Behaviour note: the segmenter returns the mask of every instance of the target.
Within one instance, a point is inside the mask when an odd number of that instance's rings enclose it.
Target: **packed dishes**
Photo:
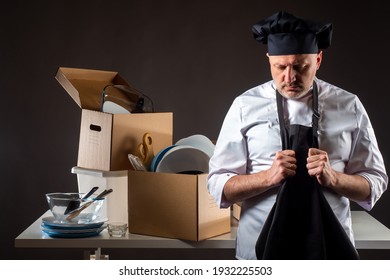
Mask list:
[[[56,237],[69,238],[94,236],[100,233],[103,229],[107,227],[106,220],[100,216],[100,211],[105,201],[105,196],[112,192],[112,189],[105,190],[98,195],[94,194],[98,187],[94,187],[87,193],[49,193],[45,195],[51,212],[53,216],[45,217],[42,219],[41,230],[51,237]]]
[[[42,222],[41,227],[42,231],[49,235],[50,237],[71,238],[75,238],[88,237],[98,235],[101,231],[107,227],[106,221],[98,221],[89,223],[81,224],[73,224],[71,223],[67,224],[56,221],[54,217],[49,216],[42,218]]]
[[[154,157],[151,164],[150,170],[154,172],[176,173],[193,174],[208,173],[209,164],[209,158],[213,155],[215,147],[214,143],[204,135],[197,134],[181,139],[174,144],[159,151]]]

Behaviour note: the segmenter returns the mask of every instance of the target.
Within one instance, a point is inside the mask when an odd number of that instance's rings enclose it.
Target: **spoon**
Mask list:
[[[64,215],[66,215],[80,207],[80,200],[74,200],[70,201],[65,211],[64,210]],[[91,196],[99,187],[98,186],[94,186],[89,192],[84,195],[81,199],[85,199]]]
[[[102,198],[107,195],[113,191],[112,189],[107,189],[109,190],[105,190],[101,193],[95,198],[94,198],[90,201],[84,204],[79,208],[71,212],[69,216],[65,219],[69,221],[70,221],[75,218],[85,209],[92,204],[95,200],[100,200],[98,199]]]

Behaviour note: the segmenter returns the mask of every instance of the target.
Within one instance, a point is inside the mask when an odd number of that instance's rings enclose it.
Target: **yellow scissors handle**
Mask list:
[[[153,140],[151,134],[148,132],[144,134],[142,141],[142,143],[138,145],[138,150],[139,156],[141,160],[147,169],[149,169],[151,163],[154,157],[153,144]]]

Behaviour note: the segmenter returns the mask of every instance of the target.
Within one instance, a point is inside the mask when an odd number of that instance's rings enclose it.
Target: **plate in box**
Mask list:
[[[156,172],[175,173],[191,173],[196,172],[196,174],[203,173],[207,173],[209,170],[209,163],[210,157],[204,152],[198,149],[191,146],[180,145],[172,148],[166,152],[158,164],[157,163]]]
[[[199,134],[195,134],[188,137],[184,138],[181,139],[176,142],[176,145],[182,145],[191,146],[200,150],[207,154],[210,158],[213,154],[215,149],[215,144],[207,137],[203,135]]]
[[[159,151],[156,155],[152,160],[150,169],[154,172],[156,171],[157,167],[161,160],[168,151],[177,146],[175,145],[171,145]]]

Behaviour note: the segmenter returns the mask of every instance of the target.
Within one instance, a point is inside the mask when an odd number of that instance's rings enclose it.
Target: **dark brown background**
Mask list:
[[[174,141],[198,132],[216,140],[224,116],[234,97],[251,87],[270,79],[264,47],[253,40],[250,28],[255,22],[279,10],[284,10],[305,18],[333,21],[334,27],[333,45],[325,51],[323,64],[319,72],[318,77],[351,91],[360,97],[371,117],[385,161],[389,164],[389,95],[388,90],[390,58],[387,54],[390,47],[387,10],[372,1],[336,1],[331,3],[322,1],[287,1],[204,0],[188,1],[178,0],[154,1],[150,0],[106,1],[91,0],[25,1],[15,0],[3,2],[0,12],[0,34],[1,108],[0,167],[1,177],[0,194],[1,204],[0,259],[51,259],[82,258],[80,251],[60,249],[14,249],[14,239],[47,209],[44,193],[54,191],[77,191],[76,176],[69,171],[76,165],[81,110],[54,78],[58,66],[86,68],[116,71],[132,85],[152,98],[158,111],[170,111],[174,113]],[[120,250],[112,252],[112,258],[232,258],[234,254],[231,250],[216,252],[204,249],[193,252],[182,250],[170,252],[155,250]],[[390,228],[390,193],[386,193],[370,213]],[[389,253],[378,250],[362,252],[364,258],[390,258]]]

